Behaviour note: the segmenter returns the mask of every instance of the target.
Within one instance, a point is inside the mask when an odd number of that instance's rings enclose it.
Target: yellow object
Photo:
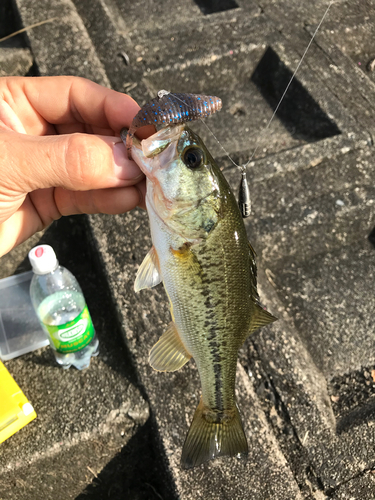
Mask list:
[[[32,406],[1,361],[0,362],[0,443],[7,439],[31,421],[37,416]]]

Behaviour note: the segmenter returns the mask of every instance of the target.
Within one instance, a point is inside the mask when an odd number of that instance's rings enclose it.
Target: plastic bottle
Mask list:
[[[41,324],[48,337],[49,341],[57,362],[64,368],[68,368],[72,365],[81,371],[89,366],[91,357],[97,355],[99,350],[99,344],[85,300],[80,287],[75,277],[64,267],[60,266],[52,247],[48,245],[40,245],[29,251],[29,258],[34,274],[30,286],[30,294],[32,303]]]

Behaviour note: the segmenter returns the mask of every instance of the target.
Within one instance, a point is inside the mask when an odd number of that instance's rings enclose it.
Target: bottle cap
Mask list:
[[[29,260],[32,266],[33,271],[37,274],[46,274],[52,272],[57,267],[58,263],[56,255],[52,247],[48,245],[40,245],[33,248],[28,254]]]

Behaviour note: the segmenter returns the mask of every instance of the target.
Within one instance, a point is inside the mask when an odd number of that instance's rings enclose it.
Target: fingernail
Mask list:
[[[113,148],[114,164],[114,169],[115,175],[118,179],[123,180],[135,180],[140,179],[144,176],[141,171],[135,162],[128,159],[125,147],[123,143],[116,143]]]

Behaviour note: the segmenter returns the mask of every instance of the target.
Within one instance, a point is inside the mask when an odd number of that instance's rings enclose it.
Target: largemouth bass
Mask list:
[[[155,286],[162,281],[169,299],[172,320],[166,331],[150,351],[149,362],[156,371],[174,371],[179,369],[193,357],[196,362],[202,386],[202,395],[182,450],[181,466],[188,469],[219,456],[247,453],[248,447],[235,397],[235,380],[238,349],[250,333],[276,319],[260,306],[257,290],[255,253],[248,241],[242,217],[231,189],[219,168],[199,137],[183,124],[167,126],[142,142],[133,137],[132,156],[147,177],[146,203],[150,222],[153,246],[138,270],[135,283],[135,291]]]

